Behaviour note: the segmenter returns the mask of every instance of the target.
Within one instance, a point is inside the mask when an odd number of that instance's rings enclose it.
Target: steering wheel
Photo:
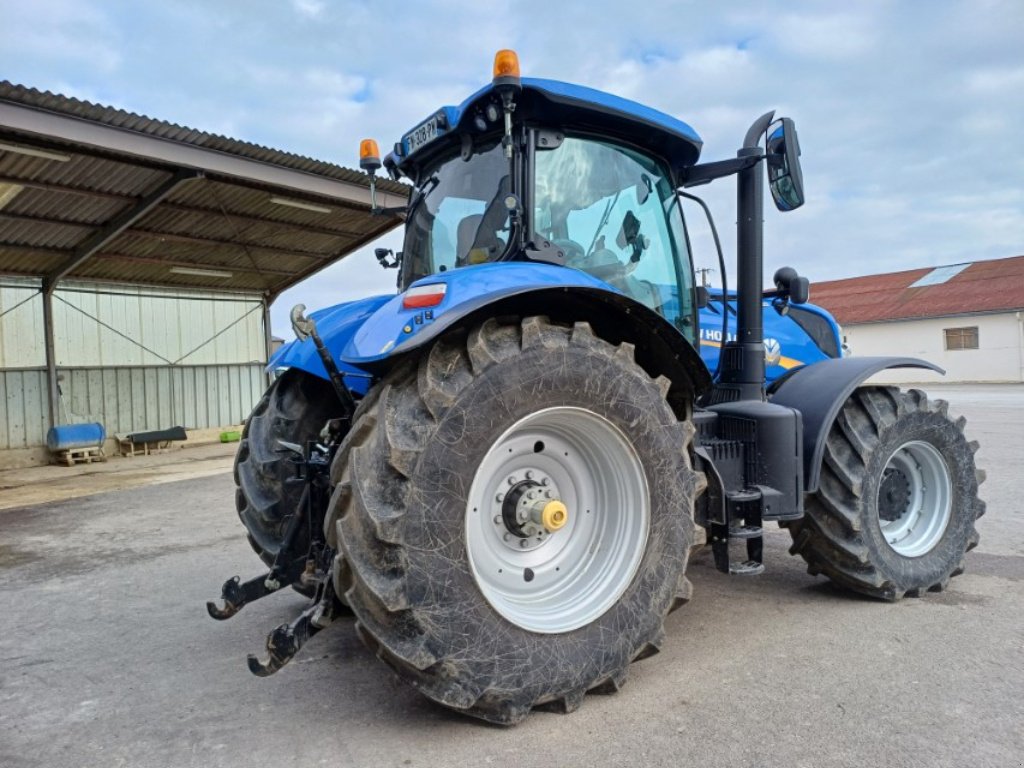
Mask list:
[[[598,259],[606,253],[610,258],[606,259],[604,264],[598,264],[586,267],[585,271],[597,278],[614,285],[622,283],[628,273],[626,268],[615,253],[606,249],[603,251],[598,251],[592,256]]]
[[[551,239],[552,244],[563,251],[565,256],[565,262],[570,265],[573,260],[585,258],[586,252],[582,245],[568,238]]]

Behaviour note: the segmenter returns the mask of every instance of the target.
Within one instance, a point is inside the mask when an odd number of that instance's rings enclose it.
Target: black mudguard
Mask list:
[[[944,375],[946,370],[924,360],[906,357],[851,357],[823,361],[796,369],[774,384],[770,393],[771,402],[793,408],[801,412],[803,421],[803,449],[805,490],[809,493],[817,492],[826,439],[833,423],[846,400],[860,384],[872,375],[886,369],[907,367],[930,369]]]

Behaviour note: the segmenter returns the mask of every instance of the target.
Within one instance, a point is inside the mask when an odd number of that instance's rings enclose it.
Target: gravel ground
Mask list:
[[[269,679],[254,678],[245,668],[244,653],[261,650],[266,632],[297,614],[304,601],[288,591],[252,605],[228,622],[212,622],[202,606],[227,576],[259,571],[234,514],[229,472],[0,512],[0,763],[4,766],[279,766],[283,765],[460,766],[728,765],[733,766],[1019,766],[1024,764],[1024,520],[1019,512],[1024,491],[1024,386],[931,387],[969,418],[968,433],[983,444],[977,460],[989,473],[982,490],[989,512],[978,526],[983,539],[948,592],[890,605],[847,595],[806,574],[802,562],[787,555],[788,534],[774,530],[766,536],[767,573],[752,580],[718,575],[705,554],[691,561],[695,600],[668,620],[668,639],[661,654],[633,666],[628,686],[615,697],[592,696],[572,716],[538,713],[513,730],[492,727],[439,708],[402,685],[360,644],[347,620],[312,639],[294,663]]]

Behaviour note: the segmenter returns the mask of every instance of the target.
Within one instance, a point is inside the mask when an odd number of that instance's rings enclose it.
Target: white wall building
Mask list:
[[[852,356],[882,355],[919,357],[945,368],[946,376],[919,369],[894,369],[872,379],[885,382],[1024,382],[1024,255],[1011,258],[861,277],[812,285],[812,301],[828,309],[841,325]]]

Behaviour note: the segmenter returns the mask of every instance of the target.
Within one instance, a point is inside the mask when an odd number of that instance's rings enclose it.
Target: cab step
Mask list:
[[[763,534],[763,530],[761,526],[751,525],[743,525],[741,526],[734,526],[729,528],[728,535],[728,539],[750,539],[761,538]]]
[[[729,571],[730,575],[743,576],[757,576],[765,572],[765,567],[763,563],[757,562],[752,560],[748,560],[740,563],[733,562],[729,564]]]
[[[709,540],[711,544],[716,568],[720,571],[731,575],[752,576],[760,575],[765,569],[763,563],[763,530],[759,519],[755,522],[748,519],[731,525],[713,524],[709,527]],[[746,545],[746,559],[740,562],[733,562],[730,557],[729,545],[732,540],[743,540]]]

